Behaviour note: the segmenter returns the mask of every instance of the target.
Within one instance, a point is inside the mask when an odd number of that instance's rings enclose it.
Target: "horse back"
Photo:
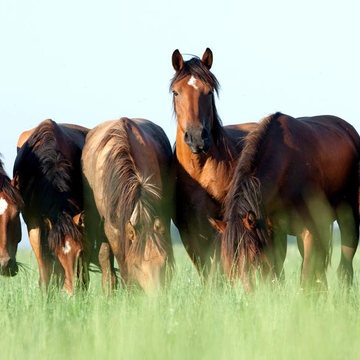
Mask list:
[[[259,123],[250,122],[248,123],[237,124],[232,125],[228,125],[223,127],[224,130],[227,135],[227,138],[238,155],[241,151],[243,146],[243,140],[249,133],[257,128],[258,124]]]
[[[358,172],[358,165],[360,154],[360,140],[359,136],[353,127],[345,121],[337,117],[331,116],[321,116],[301,118],[296,119],[286,115],[280,114],[273,120],[273,124],[264,138],[258,156],[258,174],[266,183],[266,178],[277,179],[276,186],[266,187],[270,193],[277,188],[284,193],[288,192],[288,196],[293,198],[295,193],[299,193],[308,188],[320,189],[329,199],[338,197],[345,193],[349,182],[356,181]]]
[[[65,134],[81,148],[84,146],[85,138],[90,129],[79,125],[71,124],[57,124],[55,123],[59,128]],[[23,131],[20,135],[17,144],[17,152],[19,152],[20,148],[25,144],[30,137],[35,131],[43,126],[50,125],[51,127],[51,123],[54,123],[51,119],[45,120],[36,127],[29,130]]]
[[[131,154],[136,166],[138,172],[145,177],[152,177],[159,189],[165,184],[171,170],[172,153],[170,143],[164,132],[161,128],[150,121],[142,119],[133,119],[123,118],[118,120],[110,120],[102,123],[90,131],[87,137],[82,157],[83,174],[87,179],[89,183],[97,187],[97,196],[102,193],[102,181],[100,178],[104,175],[101,170],[107,158],[108,154],[112,149],[116,141],[115,137],[111,138],[105,146],[100,146],[102,139],[122,122],[122,128],[126,133],[124,137],[130,148]]]

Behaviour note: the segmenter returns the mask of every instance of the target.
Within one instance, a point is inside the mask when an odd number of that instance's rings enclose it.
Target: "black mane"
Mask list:
[[[269,239],[268,234],[262,201],[261,186],[260,182],[256,175],[256,172],[262,152],[262,147],[272,126],[282,114],[276,113],[262,120],[258,127],[244,138],[244,146],[235,169],[234,175],[229,187],[229,191],[224,201],[224,219],[227,223],[226,231],[224,232],[222,244],[222,251],[224,262],[228,263],[226,266],[230,267],[230,262],[236,261],[241,248],[249,254],[256,256],[260,249],[268,243]],[[244,225],[243,220],[246,215],[249,211],[254,212],[259,222],[256,234],[248,231]]]
[[[81,232],[71,218],[82,210],[82,197],[80,163],[80,150],[75,153],[74,159],[68,159],[62,151],[62,146],[71,147],[71,140],[53,120],[46,120],[39,125],[19,151],[14,167],[14,176],[18,171],[20,175],[20,190],[28,210],[50,220],[52,225],[48,238],[49,246],[51,250],[64,245],[64,238],[67,234],[76,241],[81,241]]]

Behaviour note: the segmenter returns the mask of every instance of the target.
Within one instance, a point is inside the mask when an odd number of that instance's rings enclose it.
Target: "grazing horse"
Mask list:
[[[164,284],[166,265],[172,266],[174,261],[170,233],[173,181],[171,168],[172,164],[172,153],[170,144],[163,130],[152,122],[140,119],[120,118],[122,119],[102,123],[89,132],[82,156],[82,166],[84,182],[85,218],[85,228],[93,249],[92,262],[99,265],[103,273],[103,287],[108,281],[110,286],[114,286],[116,282],[112,253],[116,258],[123,283],[139,284],[145,291],[151,291]]]
[[[32,130],[24,132],[20,137],[18,143],[18,152],[14,166],[14,172],[13,185],[18,188],[24,201],[22,213],[28,229],[29,239],[37,260],[39,269],[39,283],[48,286],[54,265],[53,254],[58,259],[65,273],[63,289],[69,293],[73,293],[74,287],[75,272],[82,272],[83,282],[88,277],[86,268],[80,269],[78,262],[81,258],[84,250],[83,235],[83,198],[81,168],[81,153],[88,129],[80,126],[67,124],[58,124],[51,120],[45,120]]]
[[[175,50],[172,56],[172,63],[176,72],[171,82],[170,88],[173,93],[174,112],[177,118],[177,129],[175,151],[176,185],[176,212],[173,220],[179,230],[182,241],[190,257],[199,271],[205,276],[209,275],[212,263],[216,257],[215,231],[208,223],[208,216],[217,218],[221,216],[221,206],[232,178],[236,160],[242,149],[241,139],[257,126],[255,123],[227,126],[223,127],[217,112],[214,93],[218,93],[219,83],[210,70],[213,60],[213,55],[210,49],[206,49],[202,59],[195,57],[185,62],[179,51]]]
[[[354,128],[342,119],[332,116],[320,116],[295,119],[280,113],[276,113],[261,121],[260,126],[244,139],[244,148],[236,168],[231,186],[224,205],[224,222],[215,222],[222,234],[221,255],[225,272],[232,278],[239,277],[247,290],[253,290],[254,271],[257,267],[265,274],[281,275],[286,252],[286,234],[297,236],[299,249],[303,258],[301,278],[303,286],[308,287],[317,284],[318,290],[326,289],[326,268],[330,260],[332,225],[336,219],[341,233],[341,258],[338,274],[350,285],[354,274],[352,263],[358,244],[359,226],[359,171],[360,139]]]
[[[7,276],[15,276],[18,272],[18,266],[16,260],[16,255],[18,244],[21,240],[21,227],[19,215],[20,211],[23,206],[23,202],[20,194],[16,188],[12,186],[9,178],[5,172],[2,161],[0,161],[0,274]]]

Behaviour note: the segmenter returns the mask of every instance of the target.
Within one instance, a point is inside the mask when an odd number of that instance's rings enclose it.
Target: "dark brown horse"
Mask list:
[[[93,249],[92,262],[101,266],[103,274],[103,286],[108,279],[114,287],[116,280],[111,251],[118,263],[122,280],[126,283],[138,284],[146,291],[150,291],[164,284],[166,265],[173,266],[173,254],[170,235],[170,222],[172,202],[173,180],[171,174],[172,153],[170,144],[163,130],[158,126],[147,120],[122,118],[118,120],[104,122],[89,132],[83,152],[82,159],[85,197],[85,227]]]
[[[246,289],[252,290],[254,269],[260,268],[265,275],[270,272],[280,276],[286,252],[286,234],[297,235],[299,248],[303,258],[302,269],[302,284],[308,286],[316,283],[321,288],[326,288],[326,277],[325,273],[331,252],[331,231],[333,222],[337,220],[341,233],[342,252],[338,274],[350,284],[353,277],[352,261],[358,245],[359,225],[359,173],[360,139],[354,128],[342,119],[332,116],[320,116],[295,119],[280,112],[263,119],[258,128],[248,135],[244,141],[244,148],[236,168],[231,187],[224,206],[225,212],[224,219],[226,224],[217,221],[217,227],[223,232],[221,252],[225,272],[232,277],[240,277]]]
[[[22,213],[28,229],[29,239],[38,263],[40,279],[39,283],[47,286],[54,267],[53,254],[58,259],[65,273],[64,290],[70,293],[74,291],[74,284],[75,272],[81,272],[84,279],[88,276],[86,269],[76,268],[78,261],[81,257],[84,250],[82,222],[83,198],[81,170],[81,153],[88,129],[76,125],[58,124],[51,120],[45,120],[34,129],[23,133],[20,137],[18,143],[18,153],[15,161],[13,185],[19,189],[25,203]]]
[[[16,255],[18,244],[21,240],[21,226],[19,216],[23,203],[21,196],[16,188],[12,186],[9,178],[5,172],[2,161],[0,161],[0,274],[7,276],[15,276],[18,272],[18,266],[16,260]]]
[[[201,59],[195,57],[185,62],[179,51],[175,50],[172,56],[172,63],[176,72],[171,82],[171,90],[173,94],[174,110],[177,117],[177,127],[175,156],[176,178],[176,211],[174,222],[178,229],[185,247],[190,257],[200,272],[207,276],[211,266],[211,259],[215,254],[214,230],[209,224],[207,217],[221,217],[221,205],[226,194],[226,190],[232,178],[235,162],[242,149],[241,139],[257,126],[253,123],[243,124],[223,127],[215,105],[215,95],[219,88],[219,83],[210,70],[213,60],[212,50],[207,49]]]

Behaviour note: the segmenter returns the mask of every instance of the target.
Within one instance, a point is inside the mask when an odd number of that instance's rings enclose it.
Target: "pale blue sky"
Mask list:
[[[163,0],[145,1],[100,1],[0,0],[0,151],[3,155],[7,173],[11,175],[16,152],[17,138],[22,131],[33,127],[46,118],[51,118],[56,121],[76,123],[90,128],[103,121],[123,116],[148,118],[163,127],[172,143],[175,139],[176,123],[172,116],[172,100],[167,88],[173,73],[171,62],[172,51],[178,48],[183,53],[201,55],[208,46],[214,53],[213,71],[221,85],[220,97],[217,101],[218,110],[224,124],[256,121],[273,112],[280,111],[296,116],[331,114],[342,117],[360,130],[360,6],[357,0],[324,1],[312,0],[293,1],[275,0],[167,1]]]

